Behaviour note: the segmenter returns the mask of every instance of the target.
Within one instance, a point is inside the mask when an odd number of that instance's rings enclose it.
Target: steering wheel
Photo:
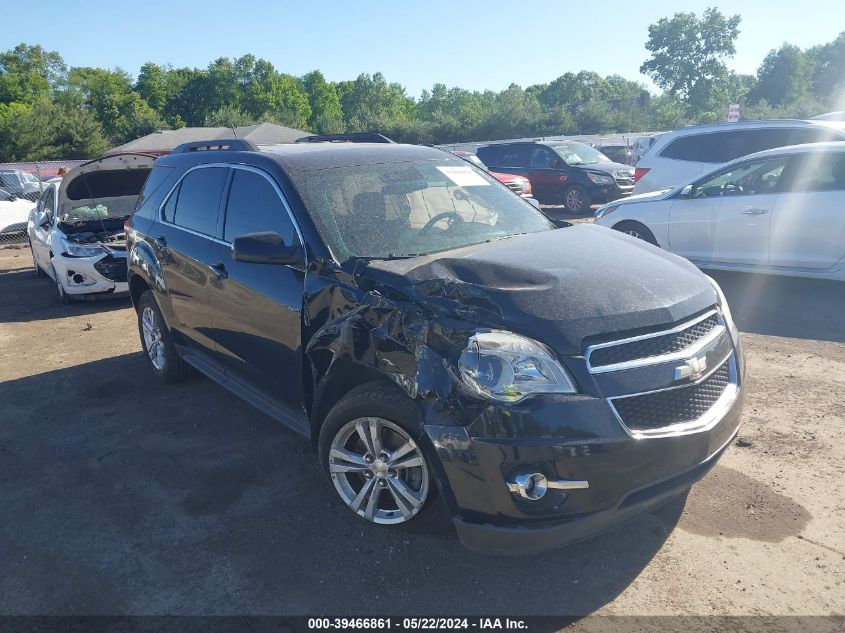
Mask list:
[[[449,217],[455,218],[458,222],[465,223],[464,219],[457,213],[452,211],[448,211],[437,214],[433,217],[420,229],[420,233],[427,232],[439,221]],[[451,227],[453,222],[448,225]]]

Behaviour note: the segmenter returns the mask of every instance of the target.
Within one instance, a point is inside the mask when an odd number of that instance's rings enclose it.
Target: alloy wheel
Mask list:
[[[566,193],[565,206],[571,211],[581,211],[583,207],[583,198],[580,191],[574,187]]]
[[[155,311],[148,306],[144,308],[142,315],[142,325],[145,347],[151,363],[156,370],[160,371],[164,368],[165,360],[164,345],[162,341],[162,336],[161,327]]]
[[[428,496],[429,478],[428,466],[420,448],[405,430],[390,421],[376,417],[366,417],[352,420],[343,426],[333,438],[329,453],[329,471],[335,488],[347,506],[366,520],[380,524],[398,524],[412,519],[422,508]]]
[[[641,240],[648,241],[645,238],[641,233],[634,229],[628,229],[623,232],[628,235],[629,235]]]

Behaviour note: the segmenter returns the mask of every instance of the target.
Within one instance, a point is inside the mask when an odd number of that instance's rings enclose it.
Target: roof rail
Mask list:
[[[206,140],[190,142],[179,145],[172,150],[171,154],[187,153],[198,151],[258,151],[258,147],[250,141],[245,139],[215,139],[211,140]]]
[[[393,140],[381,134],[373,132],[364,132],[362,133],[332,134],[324,135],[311,135],[299,138],[294,142],[299,143],[330,142],[379,143],[395,143]]]

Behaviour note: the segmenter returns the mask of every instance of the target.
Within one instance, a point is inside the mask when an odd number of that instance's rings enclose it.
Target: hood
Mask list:
[[[83,206],[94,207],[101,204],[108,209],[109,216],[116,217],[131,214],[147,176],[153,165],[156,157],[145,154],[125,153],[108,156],[82,164],[69,171],[61,180],[58,190],[58,213],[60,217],[72,209]]]
[[[525,182],[529,179],[520,175],[490,171],[489,174],[497,180],[502,183],[517,182]]]
[[[667,188],[640,194],[633,195],[620,200],[612,201],[614,205],[634,203],[638,202],[655,201],[664,199],[668,197],[677,189],[675,188]]]
[[[580,354],[585,338],[674,323],[716,304],[716,294],[705,275],[686,260],[613,230],[593,225],[579,225],[569,228],[540,232],[412,259],[373,262],[360,274],[403,293],[420,303],[439,307],[450,316],[468,321],[479,326],[505,329],[532,337],[567,355]]]
[[[600,172],[615,176],[618,171],[626,175],[634,176],[634,167],[626,164],[610,161],[612,162],[605,162],[576,165],[572,166],[583,170]]]

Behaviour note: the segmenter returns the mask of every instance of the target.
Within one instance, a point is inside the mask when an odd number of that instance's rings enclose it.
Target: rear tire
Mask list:
[[[563,202],[567,210],[571,213],[583,213],[589,210],[592,202],[590,193],[583,187],[579,185],[574,185],[569,187],[564,191],[563,198]]]
[[[148,290],[141,295],[137,305],[138,325],[142,347],[148,366],[158,379],[167,384],[172,384],[184,381],[193,373],[193,368],[189,365],[178,355],[170,333],[163,318],[152,291]]]
[[[413,402],[396,388],[386,384],[371,382],[355,388],[338,401],[326,416],[320,432],[318,451],[321,468],[346,506],[369,523],[392,526],[415,532],[443,532],[451,526],[451,516],[438,490],[433,471],[433,452],[419,432],[418,414]],[[373,428],[383,448],[373,447],[361,437],[372,433]],[[406,497],[404,512],[400,507],[403,498],[399,493],[403,490],[412,494],[413,499]],[[392,468],[392,463],[398,464],[409,461],[420,465]],[[406,447],[400,457],[393,460],[391,455]],[[378,492],[374,504],[369,504],[374,492]],[[350,465],[353,472],[344,472]],[[339,458],[342,450],[345,457]]]
[[[659,246],[652,232],[644,225],[635,221],[623,221],[614,226],[613,229],[627,234],[647,242],[655,246]]]

